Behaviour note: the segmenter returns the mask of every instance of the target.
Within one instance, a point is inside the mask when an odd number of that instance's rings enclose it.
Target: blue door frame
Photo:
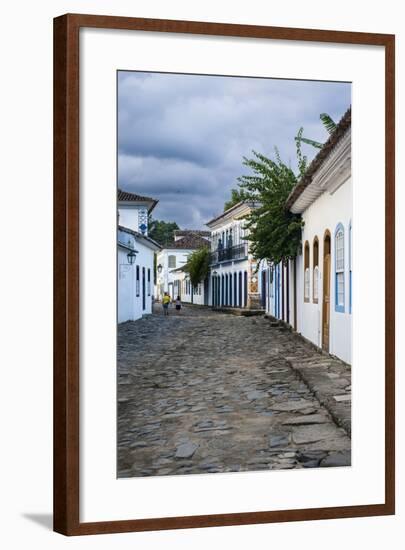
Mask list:
[[[278,264],[275,268],[275,275],[274,279],[275,283],[275,315],[278,319],[279,317],[279,267]]]

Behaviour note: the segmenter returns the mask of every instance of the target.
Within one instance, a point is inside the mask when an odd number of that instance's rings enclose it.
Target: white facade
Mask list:
[[[289,209],[294,213],[301,213],[304,224],[302,231],[302,253],[296,258],[296,262],[290,261],[288,266],[275,266],[267,272],[268,296],[266,309],[270,314],[291,324],[299,333],[319,347],[349,363],[352,357],[352,318],[351,303],[352,281],[352,216],[351,137],[350,126],[312,175],[310,182],[292,203]]]
[[[118,323],[140,319],[144,315],[152,313],[153,286],[154,280],[154,253],[160,250],[160,246],[147,236],[147,222],[148,214],[157,202],[153,200],[133,194],[119,191],[118,196],[118,217],[119,221],[117,251],[117,280],[118,284],[117,295],[118,299],[117,310]],[[131,264],[129,255],[135,253],[135,261]],[[124,196],[126,201],[120,201],[120,196]]]
[[[241,202],[227,210],[221,215],[206,224],[211,230],[211,255],[209,297],[209,304],[215,307],[222,307],[257,308],[261,307],[261,268],[250,254],[248,242],[245,238],[247,234],[244,218],[254,208],[258,206],[254,203]]]
[[[352,182],[350,177],[333,195],[325,193],[303,212],[303,217],[305,224],[303,231],[303,253],[299,258],[297,264],[298,281],[297,294],[300,298],[297,303],[297,330],[310,340],[320,347],[328,348],[329,352],[341,358],[351,364],[351,330],[352,326],[351,303],[351,257],[352,191]],[[330,289],[329,316],[329,346],[322,344],[323,316],[327,314],[323,302],[325,275],[324,258],[330,251],[330,266],[329,281]],[[305,247],[306,243],[309,250],[309,266],[307,271],[309,282],[309,295],[304,299]],[[337,249],[342,230],[343,258],[343,272],[337,270]],[[314,258],[314,241],[317,237],[319,244],[318,270],[315,269]],[[339,279],[341,292],[338,298]],[[318,295],[316,298],[316,285],[318,285]]]
[[[296,326],[294,300],[295,287],[294,278],[294,261],[289,261],[286,265],[280,264],[270,267],[263,268],[262,273],[262,283],[265,307],[266,311],[275,317],[286,322],[295,328]]]
[[[154,252],[157,248],[151,248],[147,240],[140,236],[136,237],[126,232],[119,230],[120,235],[118,242],[117,272],[118,286],[118,323],[130,320],[136,320],[142,317],[143,315],[152,313],[153,277],[153,258]],[[137,250],[136,257],[133,266],[128,263],[128,253],[132,250]],[[122,243],[122,239],[128,242],[128,237],[130,237],[131,244],[127,246]]]
[[[206,291],[204,282],[200,283],[194,288],[187,273],[180,268],[171,272],[173,279],[173,284],[169,288],[169,292],[173,300],[180,296],[182,303],[201,305],[205,305],[207,300],[205,294]]]
[[[155,298],[160,301],[165,291],[168,292],[172,299],[176,299],[178,295],[184,303],[193,303],[202,305],[208,303],[208,287],[202,282],[196,287],[192,289],[186,273],[181,269],[185,267],[190,255],[201,247],[209,245],[209,240],[201,236],[202,231],[196,231],[194,235],[192,230],[187,230],[187,236],[175,235],[175,242],[163,249],[157,255],[157,282],[155,290]]]
[[[178,276],[177,269],[185,266],[187,262],[188,256],[194,251],[191,249],[175,249],[165,248],[157,253],[157,281],[155,293],[155,298],[160,301],[165,291],[169,293],[173,299],[174,293],[173,288],[174,282]]]

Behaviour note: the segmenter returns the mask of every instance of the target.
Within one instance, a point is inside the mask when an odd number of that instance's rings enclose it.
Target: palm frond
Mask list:
[[[320,113],[320,118],[324,126],[330,135],[331,134],[332,134],[335,130],[337,126],[336,124],[330,116],[326,113]]]
[[[323,146],[323,144],[314,140],[308,139],[309,138],[299,137],[298,136],[294,139],[298,142],[302,142],[313,146],[313,147],[321,149]]]

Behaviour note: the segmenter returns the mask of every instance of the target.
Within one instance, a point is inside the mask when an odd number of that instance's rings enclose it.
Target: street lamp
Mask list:
[[[127,257],[128,264],[133,265],[135,261],[136,257],[136,254],[139,252],[136,250],[130,250],[130,252],[128,252]]]
[[[157,267],[157,270],[159,274],[162,272],[162,266],[160,263]]]

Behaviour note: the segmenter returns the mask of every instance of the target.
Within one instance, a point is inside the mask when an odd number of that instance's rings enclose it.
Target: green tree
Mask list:
[[[254,158],[250,159],[244,158],[243,164],[252,170],[253,175],[244,175],[238,178],[240,187],[246,200],[259,202],[258,208],[253,209],[246,219],[246,227],[250,230],[246,239],[250,241],[250,249],[256,260],[267,260],[275,264],[296,257],[301,247],[301,230],[303,223],[300,215],[293,214],[285,208],[287,198],[300,177],[305,171],[307,164],[307,158],[301,154],[300,142],[297,142],[297,151],[299,171],[299,176],[295,175],[294,171],[281,160],[279,153],[275,149],[275,158],[271,159],[257,152],[253,151]]]
[[[224,211],[228,210],[228,209],[237,204],[243,200],[243,194],[241,190],[233,188],[232,190],[231,188],[231,198],[227,201],[225,202],[224,207]]]
[[[209,271],[210,251],[207,244],[207,246],[194,251],[189,257],[186,265],[185,270],[189,275],[193,287],[197,286],[200,282],[204,281],[208,275]]]
[[[148,236],[163,246],[174,241],[174,231],[179,229],[179,228],[176,222],[167,222],[150,218],[149,223],[149,227]]]

